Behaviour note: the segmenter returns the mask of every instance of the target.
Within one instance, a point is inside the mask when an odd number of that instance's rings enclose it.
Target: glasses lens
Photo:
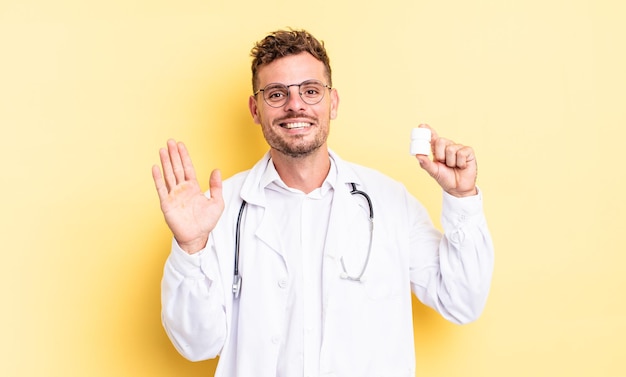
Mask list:
[[[263,92],[264,98],[265,100],[270,106],[279,107],[285,104],[287,100],[288,96],[288,90],[287,86],[280,84],[271,84],[266,87]]]
[[[317,81],[308,81],[300,84],[300,95],[303,101],[308,104],[316,104],[321,101],[324,95],[324,86],[321,82]]]

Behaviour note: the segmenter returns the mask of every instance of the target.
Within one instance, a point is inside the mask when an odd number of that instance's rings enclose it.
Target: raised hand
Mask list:
[[[224,209],[224,203],[222,195],[222,182],[219,170],[212,170],[209,183],[210,199],[205,196],[196,178],[195,170],[188,152],[184,144],[170,139],[167,143],[167,148],[161,148],[159,152],[163,174],[157,164],[152,167],[152,174],[160,202],[160,206],[168,225],[180,247],[189,254],[196,253],[205,247],[210,233],[215,227]]]
[[[458,144],[449,139],[440,138],[434,130],[427,125],[423,124],[418,127],[426,127],[431,129],[432,135],[431,143],[433,155],[433,159],[431,161],[428,156],[422,155],[416,155],[421,167],[429,173],[446,192],[454,196],[459,197],[469,196],[477,194],[476,184],[477,170],[477,164],[474,152],[471,147]]]

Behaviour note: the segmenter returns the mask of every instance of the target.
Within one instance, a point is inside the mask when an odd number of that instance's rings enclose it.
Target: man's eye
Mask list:
[[[267,93],[267,98],[270,99],[276,100],[285,97],[285,93],[283,91],[279,91],[275,90],[277,91],[271,91]]]

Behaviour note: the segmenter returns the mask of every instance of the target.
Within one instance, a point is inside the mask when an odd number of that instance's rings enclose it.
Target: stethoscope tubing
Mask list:
[[[341,264],[343,271],[340,278],[352,281],[361,282],[366,269],[369,263],[371,252],[373,237],[373,224],[374,214],[373,205],[370,197],[366,192],[356,189],[356,183],[350,183],[352,189],[350,192],[351,195],[361,195],[366,199],[369,209],[370,231],[370,237],[368,250],[364,264],[359,274],[355,277],[348,274],[343,258],[341,258]],[[242,278],[239,272],[240,248],[241,223],[244,211],[247,205],[247,201],[243,200],[238,213],[235,231],[235,246],[234,265],[232,291],[235,298],[239,298],[241,292]]]
[[[235,247],[234,265],[233,282],[233,287],[232,287],[235,298],[238,298],[241,290],[241,285],[242,279],[239,273],[239,267],[240,245],[240,229],[243,213],[247,204],[247,203],[244,199],[239,210],[238,216],[236,224]]]

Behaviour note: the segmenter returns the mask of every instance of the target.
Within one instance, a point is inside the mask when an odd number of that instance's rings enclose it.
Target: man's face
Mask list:
[[[330,120],[336,118],[339,99],[336,90],[324,88],[324,97],[318,104],[310,105],[303,101],[299,94],[299,86],[290,86],[289,91],[289,97],[285,105],[277,108],[269,106],[263,98],[264,93],[260,92],[255,96],[251,96],[249,100],[249,108],[256,124],[260,124],[265,138],[272,149],[279,153],[292,157],[305,157],[325,146],[329,131]],[[308,80],[318,80],[324,84],[328,84],[325,73],[324,64],[308,53],[302,53],[281,58],[259,68],[257,76],[260,90],[264,88],[269,84],[276,83],[287,85],[298,84]]]

